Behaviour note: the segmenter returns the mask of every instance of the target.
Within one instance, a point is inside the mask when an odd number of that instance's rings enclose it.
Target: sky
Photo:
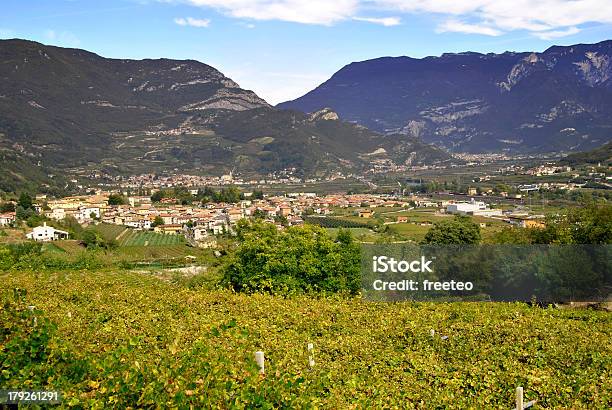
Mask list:
[[[313,89],[348,63],[386,56],[408,56],[418,58],[450,52],[475,51],[479,52],[542,51],[551,46],[598,42],[612,38],[612,0],[102,0],[0,0],[0,39],[19,38],[37,41],[45,44],[86,49],[105,57],[134,59],[155,58],[195,59],[213,66],[245,88],[252,90],[272,104],[296,98]]]

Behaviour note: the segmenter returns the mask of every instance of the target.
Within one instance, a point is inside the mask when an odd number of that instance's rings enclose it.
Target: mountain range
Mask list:
[[[194,60],[147,59],[137,60],[104,58],[88,51],[48,46],[30,40],[0,40],[0,157],[12,159],[0,164],[11,178],[0,179],[0,189],[9,190],[28,178],[19,170],[37,166],[40,171],[28,173],[41,183],[49,183],[40,175],[69,170],[73,176],[99,171],[112,174],[130,174],[141,172],[179,171],[219,174],[234,170],[246,173],[260,174],[294,168],[299,175],[325,175],[339,170],[360,171],[367,168],[373,159],[414,165],[450,161],[450,154],[411,136],[383,134],[339,119],[336,113],[325,109],[311,114],[274,108],[252,91],[245,90],[213,67]]]
[[[451,53],[419,59],[407,57],[387,57],[348,64],[317,88],[295,100],[279,104],[278,108],[299,110],[309,112],[328,107],[337,112],[342,119],[362,125],[382,133],[399,133],[419,138],[456,152],[490,152],[533,153],[590,150],[612,140],[612,39],[595,44],[580,44],[569,46],[553,46],[543,52],[506,52],[501,54]]]

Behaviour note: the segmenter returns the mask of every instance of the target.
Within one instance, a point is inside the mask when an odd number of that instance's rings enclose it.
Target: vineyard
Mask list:
[[[320,226],[326,228],[371,228],[370,224],[342,218],[327,217],[305,216],[303,218],[305,222],[311,224]]]
[[[608,408],[612,398],[610,383],[612,364],[612,315],[599,311],[531,307],[524,304],[484,303],[372,303],[357,299],[300,296],[285,298],[260,294],[246,295],[205,288],[191,289],[136,273],[89,272],[83,273],[16,273],[0,274],[0,287],[4,301],[0,316],[4,330],[0,337],[0,383],[4,388],[59,389],[64,395],[63,407],[92,408],[160,407],[197,408],[307,408],[513,408],[515,387],[524,386],[526,401],[535,399],[540,408]],[[258,349],[266,353],[266,375],[260,377],[253,356]],[[314,343],[314,366],[309,368],[306,344]],[[25,300],[14,300],[13,288],[26,289]],[[31,313],[26,305],[37,306]]]
[[[120,246],[128,247],[135,246],[171,246],[180,245],[185,243],[184,237],[180,235],[173,235],[142,231],[129,230],[118,239]]]
[[[128,229],[126,227],[121,225],[105,224],[98,224],[92,228],[101,235],[105,240],[109,241],[117,238],[123,232]]]

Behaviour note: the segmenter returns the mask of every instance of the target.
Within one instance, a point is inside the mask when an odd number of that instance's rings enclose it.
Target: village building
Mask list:
[[[368,209],[363,209],[358,211],[358,216],[361,218],[372,218],[373,214],[372,210]]]
[[[502,211],[498,209],[489,209],[487,204],[481,201],[476,201],[472,198],[470,202],[458,202],[453,204],[449,204],[446,209],[446,212],[452,214],[464,215],[487,216],[502,216]]]
[[[182,225],[178,224],[163,224],[165,225],[161,225],[154,227],[154,232],[166,234],[175,235],[180,234],[183,229]]]
[[[8,213],[4,213],[0,214],[0,226],[11,226],[15,223],[16,213],[14,212],[6,212]]]
[[[26,237],[35,241],[53,241],[63,239],[67,239],[70,233],[63,231],[59,230],[49,226],[45,223],[41,226],[35,227],[32,232],[28,233]]]

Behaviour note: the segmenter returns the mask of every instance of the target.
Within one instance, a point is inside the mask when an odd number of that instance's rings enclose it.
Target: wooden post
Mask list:
[[[307,347],[308,353],[308,359],[309,367],[312,368],[314,367],[315,363],[314,358],[313,347],[313,343],[308,343]]]
[[[523,402],[523,387],[517,387],[516,390],[516,409],[518,410],[522,410],[524,409]]]
[[[261,374],[265,374],[265,363],[264,352],[260,351],[256,351],[258,352],[255,352],[255,360],[259,368],[259,373]]]
[[[29,307],[28,305],[28,310],[33,313],[36,307],[34,305],[30,305]],[[37,318],[38,317],[34,316],[34,326],[37,326]]]

